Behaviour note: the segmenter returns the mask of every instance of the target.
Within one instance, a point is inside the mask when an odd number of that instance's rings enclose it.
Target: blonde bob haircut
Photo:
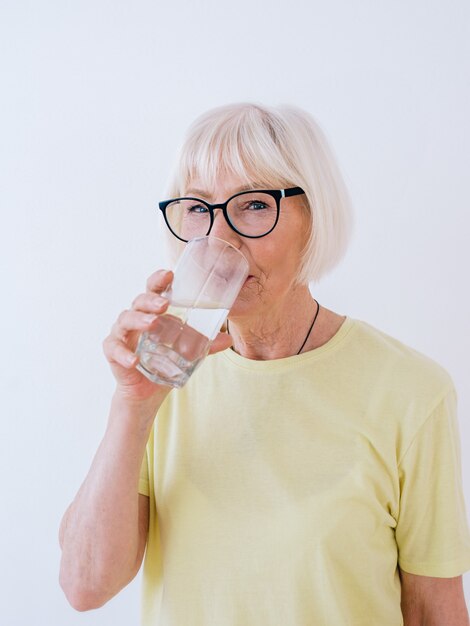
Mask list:
[[[250,189],[280,189],[299,186],[305,191],[306,205],[311,224],[308,242],[304,249],[297,279],[298,283],[317,282],[338,263],[345,254],[352,230],[352,212],[348,193],[332,152],[322,131],[311,115],[301,109],[291,106],[268,107],[249,103],[242,103],[223,106],[210,110],[195,120],[187,132],[168,191],[169,199],[184,196],[192,180],[203,180],[208,189],[216,189],[217,181],[226,171],[234,174]],[[170,249],[175,253],[181,249],[177,239],[171,235]]]

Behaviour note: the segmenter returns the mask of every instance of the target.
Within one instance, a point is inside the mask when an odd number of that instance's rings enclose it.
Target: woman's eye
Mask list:
[[[253,201],[249,203],[248,202],[245,208],[249,210],[260,210],[268,208],[266,204],[262,202],[258,201]]]
[[[188,212],[197,214],[206,213],[208,212],[208,208],[206,206],[199,204],[194,204],[196,205],[189,206],[187,209]]]

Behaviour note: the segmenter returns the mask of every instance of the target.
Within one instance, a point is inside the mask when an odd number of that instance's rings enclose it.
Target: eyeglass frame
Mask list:
[[[294,187],[278,190],[249,190],[236,193],[223,203],[211,204],[199,198],[186,196],[163,201],[159,202],[158,206],[162,212],[166,224],[171,233],[179,240],[187,243],[189,240],[184,239],[176,234],[171,227],[165,211],[170,203],[182,200],[193,200],[201,203],[209,209],[210,219],[210,224],[205,236],[208,236],[214,224],[214,211],[218,209],[222,210],[226,222],[232,230],[241,236],[252,239],[261,238],[271,233],[278,223],[280,212],[280,202],[282,198],[295,196],[305,194],[305,191],[300,187]],[[228,204],[236,197],[247,194],[252,194],[254,193],[261,193],[268,194],[276,200],[276,207],[277,211],[275,221],[272,227],[265,233],[261,235],[246,235],[239,231],[230,221],[227,211]]]

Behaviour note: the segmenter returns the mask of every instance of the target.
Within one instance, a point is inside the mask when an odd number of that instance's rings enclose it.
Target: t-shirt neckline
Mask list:
[[[350,332],[355,326],[355,320],[347,315],[342,324],[334,335],[324,344],[312,350],[303,353],[282,358],[269,360],[257,360],[244,357],[230,349],[224,350],[221,354],[234,364],[245,369],[258,370],[272,370],[320,359],[326,354],[334,350],[349,336]]]

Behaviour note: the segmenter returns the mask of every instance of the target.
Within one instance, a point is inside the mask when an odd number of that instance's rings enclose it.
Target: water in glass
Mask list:
[[[215,303],[205,303],[196,307],[181,303],[172,303],[165,314],[158,317],[152,330],[142,335],[137,350],[140,356],[140,362],[137,368],[155,383],[168,385],[174,387],[182,387],[206,355],[210,345],[227,316],[228,310]],[[213,328],[218,328],[214,334]]]

